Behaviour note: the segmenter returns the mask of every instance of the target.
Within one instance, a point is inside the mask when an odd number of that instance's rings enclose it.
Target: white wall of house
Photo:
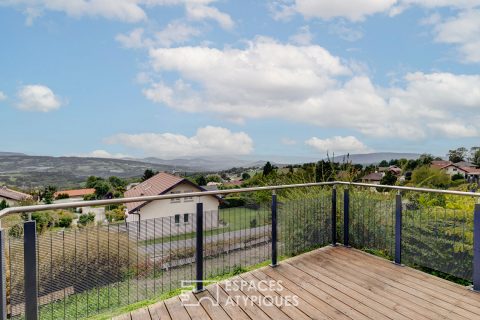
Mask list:
[[[465,171],[461,169],[456,167],[457,166],[449,166],[447,167],[442,169],[444,172],[451,176],[455,175],[456,174],[460,174],[464,176],[465,176]]]
[[[141,221],[157,219],[158,229],[163,229],[163,234],[174,234],[194,231],[195,227],[194,217],[196,212],[196,204],[202,201],[204,211],[205,229],[209,229],[218,227],[218,214],[219,200],[213,196],[205,196],[203,197],[187,198],[169,199],[153,201],[145,205],[138,210]],[[197,192],[201,190],[187,183],[181,183],[168,193],[184,193]],[[134,222],[139,220],[139,215],[135,214],[129,214],[127,218],[127,222]],[[177,215],[178,223],[175,220],[175,215]],[[145,224],[152,224],[153,220]]]
[[[19,203],[17,201],[10,199],[0,196],[0,203],[3,200],[5,200],[7,204],[11,207],[15,206]]]
[[[83,201],[83,196],[79,196],[77,197],[73,197],[62,199],[54,200],[54,203],[58,204],[61,203],[69,203],[74,202]]]

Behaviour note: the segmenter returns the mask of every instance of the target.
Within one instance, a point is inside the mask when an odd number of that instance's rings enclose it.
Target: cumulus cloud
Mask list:
[[[289,38],[291,42],[301,45],[307,45],[311,44],[313,38],[313,34],[310,31],[309,26],[304,26],[300,28],[299,28],[298,32],[294,35]]]
[[[366,153],[372,150],[354,136],[335,136],[333,137],[324,139],[313,137],[305,141],[305,145],[306,144],[323,154],[329,153],[330,154],[336,154],[359,153]]]
[[[459,50],[465,62],[472,62],[476,63],[480,62],[480,9],[474,9],[470,10],[464,11],[454,17],[440,22],[436,21],[434,28],[435,36],[436,42],[458,45]]]
[[[107,139],[106,142],[112,144],[120,144],[130,148],[138,149],[144,152],[146,155],[169,159],[177,157],[185,157],[229,155],[245,155],[250,154],[253,150],[253,141],[246,133],[242,132],[233,133],[227,128],[208,126],[203,128],[199,128],[194,136],[190,137],[183,135],[171,133],[151,133],[129,134],[118,134]]]
[[[20,8],[27,16],[27,24],[32,24],[34,19],[40,16],[43,11],[51,11],[62,12],[70,16],[77,17],[87,16],[96,17],[102,17],[108,19],[122,21],[130,23],[136,23],[147,19],[146,8],[157,6],[174,6],[183,5],[189,18],[196,20],[203,20],[208,19],[216,21],[224,28],[229,29],[233,27],[234,23],[230,16],[214,7],[210,5],[218,0],[114,0],[70,0],[66,1],[50,0],[0,0],[0,6],[10,6]]]
[[[60,98],[54,94],[52,90],[46,86],[36,84],[38,85],[26,85],[20,88],[17,94],[18,101],[17,106],[20,110],[30,111],[34,111],[47,112],[55,110],[62,106],[62,102]]]
[[[1,90],[0,93],[0,101],[6,100],[7,98],[6,94],[4,94]]]
[[[467,128],[479,126],[475,116],[480,110],[480,75],[457,75],[449,73],[408,73],[395,87],[381,87],[374,85],[368,77],[357,73],[356,68],[317,45],[296,46],[291,44],[283,44],[267,38],[259,38],[247,44],[243,49],[226,48],[222,50],[200,46],[154,49],[150,50],[151,65],[154,72],[173,75],[174,81],[152,82],[144,91],[144,95],[150,100],[175,109],[188,112],[209,112],[226,119],[241,122],[247,119],[276,118],[324,127],[344,128],[353,129],[370,137],[397,137],[407,139],[420,139],[437,134],[464,137],[466,132],[439,130],[439,125],[461,117],[461,123]],[[429,122],[437,125],[428,127]]]

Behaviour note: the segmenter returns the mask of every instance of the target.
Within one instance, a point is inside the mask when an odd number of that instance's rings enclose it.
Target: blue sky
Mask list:
[[[210,0],[0,0],[0,35],[3,43],[0,52],[0,110],[2,118],[0,151],[14,151],[40,155],[70,155],[112,157],[155,157],[166,158],[208,156],[321,158],[327,154],[362,153],[378,151],[425,152],[442,155],[454,147],[480,145],[480,0],[363,0],[359,1],[287,0],[256,1]]]

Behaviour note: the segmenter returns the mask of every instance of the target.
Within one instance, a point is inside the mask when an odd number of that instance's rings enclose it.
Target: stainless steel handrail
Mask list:
[[[37,205],[7,208],[0,211],[0,219],[10,214],[31,212],[43,210],[48,210],[63,209],[92,206],[97,206],[113,204],[122,204],[127,203],[171,199],[189,197],[200,197],[210,195],[220,195],[236,193],[241,193],[259,191],[270,191],[283,189],[322,186],[334,186],[338,185],[353,186],[390,189],[391,190],[422,192],[444,194],[474,197],[480,198],[480,193],[467,192],[448,190],[442,190],[434,189],[384,185],[337,181],[327,182],[269,186],[220,190],[196,192],[177,194],[172,194],[123,198],[72,202],[68,203]]]
[[[221,190],[195,192],[175,194],[170,194],[151,196],[146,196],[100,200],[80,201],[76,202],[38,205],[15,207],[7,208],[0,211],[0,218],[10,214],[17,213],[31,212],[43,210],[49,210],[75,208],[79,207],[96,206],[137,202],[171,199],[189,197],[200,197],[210,195],[215,195],[250,192],[257,191],[268,191],[291,188],[309,187],[320,186],[335,185],[335,182],[323,182],[319,183],[310,183],[285,185],[258,187],[244,188]]]

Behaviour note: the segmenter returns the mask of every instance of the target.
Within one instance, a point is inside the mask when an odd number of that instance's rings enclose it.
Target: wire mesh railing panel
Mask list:
[[[434,195],[420,195],[420,202],[410,199],[404,200],[403,211],[402,248],[402,259],[405,264],[424,267],[467,280],[472,281],[473,253],[473,213],[474,201],[470,199],[460,199],[454,196]],[[457,207],[454,203],[460,203]]]
[[[286,201],[278,204],[279,212],[279,251],[281,256],[294,256],[312,249],[324,246],[330,243],[331,239],[331,190],[322,190],[316,198]]]
[[[9,229],[7,240],[5,244],[6,256],[6,264],[5,266],[6,270],[7,316],[13,319],[20,319],[24,312],[25,302],[24,279],[24,253],[23,230],[23,224],[19,224]]]
[[[211,278],[233,272],[239,272],[249,267],[269,260],[271,256],[271,210],[270,206],[265,204],[256,206],[224,208],[217,211],[210,211],[204,212],[204,250],[205,272],[206,278]]]
[[[376,190],[356,190],[350,190],[350,223],[349,228],[350,246],[364,250],[371,250],[391,258],[394,256],[395,238],[394,229],[395,231],[395,195],[392,193],[377,192]]]

